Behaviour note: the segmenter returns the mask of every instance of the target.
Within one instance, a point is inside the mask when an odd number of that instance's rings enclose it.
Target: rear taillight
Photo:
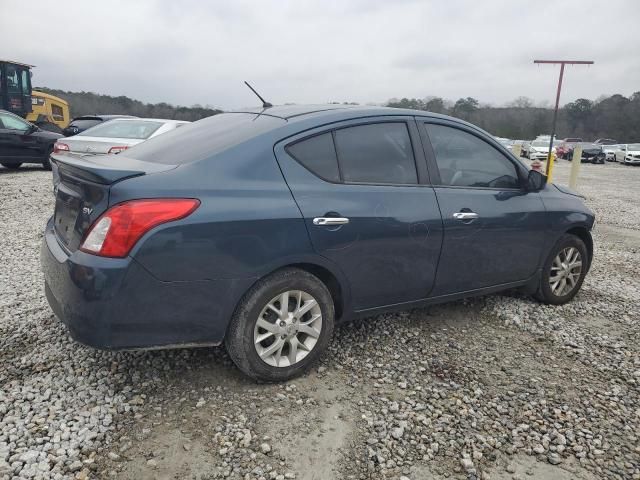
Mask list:
[[[128,146],[114,146],[109,149],[108,154],[116,154],[120,153],[125,150],[129,148]]]
[[[70,147],[66,144],[61,142],[57,142],[54,144],[54,148],[53,153],[69,152],[70,151]]]
[[[112,207],[99,217],[95,223],[91,226],[81,245],[80,250],[96,255],[107,257],[126,257],[139,239],[151,229],[161,224],[185,218],[198,208],[200,201],[196,199],[174,198],[166,198],[162,199],[145,199],[123,202]]]

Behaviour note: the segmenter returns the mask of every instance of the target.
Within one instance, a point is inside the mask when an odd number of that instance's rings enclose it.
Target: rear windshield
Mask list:
[[[144,139],[148,138],[164,124],[162,122],[139,120],[111,120],[79,133],[78,136],[86,136],[106,138]]]
[[[183,164],[204,159],[240,144],[252,138],[285,124],[283,119],[249,113],[225,113],[206,118],[156,137],[127,150],[126,156],[143,161],[173,165]]]
[[[79,120],[74,120],[71,122],[69,126],[73,127],[77,127],[80,129],[87,129],[97,125],[103,121],[99,119],[77,119]]]

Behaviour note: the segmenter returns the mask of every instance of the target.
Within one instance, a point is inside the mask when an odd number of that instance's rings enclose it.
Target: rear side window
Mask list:
[[[380,123],[343,128],[335,131],[335,146],[344,182],[380,183],[385,184],[417,184],[417,173],[409,134],[405,123],[395,122],[393,123]]]
[[[519,181],[516,166],[499,151],[488,143],[474,135],[458,129],[442,125],[426,124],[427,131],[434,151],[441,180],[440,185],[467,187],[496,188],[519,188]]]
[[[308,169],[319,177],[332,182],[390,184],[417,184],[418,180],[410,137],[405,122],[386,122],[342,128],[306,139],[287,146],[286,151]]]
[[[286,149],[287,153],[297,160],[310,171],[324,179],[333,182],[339,182],[340,178],[338,164],[332,136],[331,132],[318,135],[290,145]]]
[[[99,124],[100,123],[102,123],[102,120],[96,119],[76,119],[71,122],[69,126],[74,127],[85,130]]]

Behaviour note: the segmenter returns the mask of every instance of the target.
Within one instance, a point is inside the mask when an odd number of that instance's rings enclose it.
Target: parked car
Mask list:
[[[546,177],[523,164],[487,133],[461,120],[427,112],[379,107],[320,106],[285,106],[216,115],[144,142],[119,155],[97,156],[52,155],[62,180],[57,191],[54,214],[45,227],[41,256],[47,300],[75,339],[93,347],[114,349],[225,344],[231,358],[244,373],[264,381],[283,381],[303,372],[325,351],[336,323],[389,310],[405,309],[519,287],[548,304],[563,304],[575,297],[591,264],[593,215],[576,192],[554,184],[546,185]]]
[[[622,145],[616,144],[612,145],[603,145],[602,148],[605,155],[605,160],[610,162],[614,162],[616,161],[615,157],[615,153],[621,149]]]
[[[532,141],[528,149],[527,153],[528,158],[532,160],[546,160],[548,156],[549,150],[549,145],[550,137],[546,140],[536,140]],[[552,147],[552,152],[555,153],[556,151],[556,147]]]
[[[620,145],[620,149],[615,152],[615,161],[625,164],[634,165],[640,164],[640,144],[636,143],[637,144],[628,144]]]
[[[137,117],[126,115],[87,115],[74,118],[63,131],[64,136],[72,136],[82,132],[103,122],[118,118],[137,118]]]
[[[576,144],[584,141],[580,138],[566,138],[561,140],[556,150],[556,153],[559,158],[567,159],[570,153],[573,149]]]
[[[595,140],[594,144],[603,145],[613,145],[618,144],[617,140],[611,139],[602,138]]]
[[[33,163],[42,164],[45,169],[51,169],[49,157],[55,143],[63,135],[39,128],[16,115],[4,110],[0,110],[0,164],[9,169],[17,169],[24,163]]]
[[[118,153],[132,146],[158,135],[165,133],[191,122],[164,119],[130,118],[119,118],[99,124],[56,143],[54,147],[54,153],[67,153],[101,155],[112,153]]]
[[[584,163],[604,164],[606,156],[601,145],[587,142],[583,142],[579,144],[582,149],[581,162]],[[575,147],[569,154],[568,158],[571,162],[573,159]]]

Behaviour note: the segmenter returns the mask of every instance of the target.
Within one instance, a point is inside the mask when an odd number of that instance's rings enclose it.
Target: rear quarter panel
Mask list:
[[[186,281],[220,279],[257,278],[284,264],[298,262],[307,257],[312,251],[304,222],[278,167],[271,147],[256,139],[208,159],[183,165],[169,172],[142,176],[124,181],[112,187],[110,205],[134,198],[177,197],[199,198],[201,206],[188,218],[158,227],[145,235],[132,251],[131,256],[157,278],[164,281]]]

